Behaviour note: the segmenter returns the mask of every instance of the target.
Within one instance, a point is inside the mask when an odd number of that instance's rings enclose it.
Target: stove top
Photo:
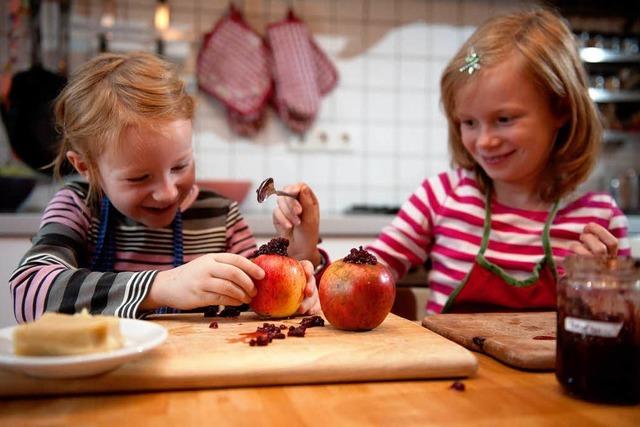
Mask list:
[[[400,209],[400,205],[376,205],[356,204],[346,209],[345,214],[366,214],[389,215],[393,215],[397,214]]]

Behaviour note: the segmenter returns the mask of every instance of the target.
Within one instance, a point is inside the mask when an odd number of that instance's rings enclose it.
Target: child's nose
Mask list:
[[[160,202],[169,201],[174,201],[178,195],[178,189],[174,181],[169,178],[164,178],[159,184],[154,191],[153,198],[157,201],[162,201]]]
[[[477,146],[483,148],[488,148],[493,147],[499,144],[499,139],[491,129],[483,129],[478,136],[477,142]]]

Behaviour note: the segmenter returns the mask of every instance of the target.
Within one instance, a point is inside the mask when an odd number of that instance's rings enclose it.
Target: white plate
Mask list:
[[[149,321],[122,318],[120,322],[121,333],[124,339],[124,347],[111,351],[83,355],[63,356],[19,356],[14,354],[13,345],[13,332],[16,326],[0,329],[0,366],[24,373],[31,376],[43,378],[68,378],[89,376],[106,372],[137,358],[163,342],[167,337],[168,333],[164,327]]]

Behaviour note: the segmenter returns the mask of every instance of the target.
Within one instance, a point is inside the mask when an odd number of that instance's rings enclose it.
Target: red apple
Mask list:
[[[259,248],[254,254],[253,262],[260,266],[265,272],[265,276],[262,280],[254,281],[258,294],[252,299],[250,306],[254,312],[263,317],[280,318],[291,316],[296,312],[302,302],[306,283],[306,276],[302,265],[295,259],[287,256],[286,249],[289,243],[287,239],[276,238]]]
[[[319,290],[319,297],[322,310],[327,320],[336,328],[346,330],[372,330],[382,323],[392,308],[395,297],[395,281],[391,273],[384,265],[380,264],[374,256],[361,248],[352,250],[348,256],[331,264],[325,271],[320,281]]]

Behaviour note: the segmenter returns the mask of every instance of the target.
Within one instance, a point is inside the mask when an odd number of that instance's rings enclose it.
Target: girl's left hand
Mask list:
[[[313,264],[307,260],[303,260],[301,263],[304,269],[307,278],[307,282],[304,291],[304,298],[296,314],[309,315],[317,314],[321,311],[319,299],[314,272]]]
[[[289,239],[288,252],[290,256],[299,260],[307,259],[317,264],[321,262],[320,254],[317,248],[319,237],[319,205],[317,197],[309,186],[303,183],[283,187],[284,191],[296,195],[297,199],[279,196],[277,201],[277,205],[273,212],[273,224],[280,237]]]
[[[591,222],[585,226],[580,236],[580,242],[573,242],[570,246],[570,250],[579,255],[606,255],[612,257],[617,256],[618,250],[618,239],[610,233],[607,229],[596,223]]]

